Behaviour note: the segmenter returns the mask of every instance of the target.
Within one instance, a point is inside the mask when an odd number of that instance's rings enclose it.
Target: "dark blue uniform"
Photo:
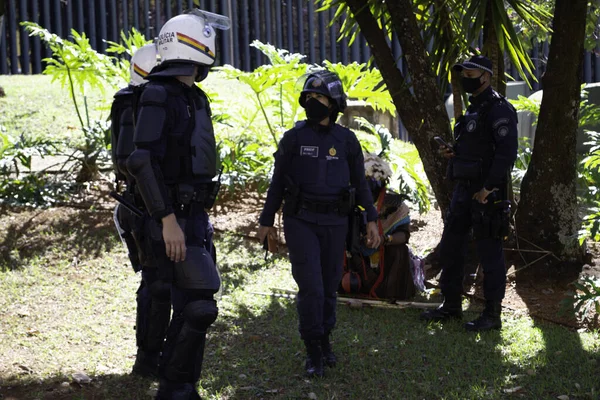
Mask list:
[[[440,253],[442,266],[441,289],[447,301],[460,303],[464,270],[464,260],[469,231],[472,227],[477,243],[477,247],[484,274],[484,295],[487,301],[499,303],[504,298],[506,273],[502,246],[503,226],[507,224],[508,212],[505,200],[507,196],[507,185],[511,169],[516,158],[518,145],[517,120],[516,112],[507,100],[499,95],[489,87],[476,97],[469,98],[471,103],[465,115],[458,120],[454,132],[456,143],[454,147],[455,155],[449,166],[449,175],[456,183],[440,246]],[[484,187],[489,190],[496,188],[500,190],[489,195],[487,204],[481,204],[472,199],[473,195]]]
[[[138,190],[150,215],[145,219],[141,237],[136,238],[142,250],[143,260],[162,280],[173,283],[171,293],[173,313],[160,363],[159,373],[161,378],[159,398],[169,398],[175,393],[195,393],[194,387],[200,376],[207,330],[217,317],[218,311],[214,295],[220,287],[220,281],[216,267],[216,255],[212,241],[213,229],[205,209],[211,207],[208,203],[214,194],[212,180],[216,173],[216,148],[207,96],[196,85],[189,87],[172,76],[189,74],[187,65],[175,64],[148,76],[149,81],[141,97],[139,116],[135,132],[135,150],[127,161],[128,171],[136,178]],[[176,263],[167,258],[162,233],[161,219],[173,212],[185,236],[186,256],[184,261]]]
[[[344,246],[348,227],[348,213],[343,210],[344,195],[350,187],[355,189],[357,203],[366,209],[368,221],[376,221],[377,215],[365,177],[363,156],[360,144],[353,132],[336,124],[325,126],[307,122],[300,122],[291,130],[285,133],[275,154],[275,168],[260,221],[262,226],[273,226],[274,218],[285,197],[284,214],[284,230],[294,278],[299,288],[297,303],[299,318],[299,330],[303,340],[318,339],[332,330],[336,322],[336,293],[342,274]]]
[[[133,372],[142,375],[156,375],[159,359],[170,318],[171,309],[170,284],[160,280],[156,268],[145,268],[140,258],[135,238],[140,236],[142,220],[119,204],[115,215],[121,229],[121,236],[127,246],[131,263],[135,272],[141,271],[142,278],[136,297],[137,304],[136,317],[136,342],[138,349]],[[140,87],[130,85],[116,92],[111,109],[111,126],[112,158],[117,180],[126,184],[123,196],[131,203],[140,208],[144,208],[143,202],[135,194],[135,180],[126,167],[126,160],[134,149],[134,105],[140,93]]]

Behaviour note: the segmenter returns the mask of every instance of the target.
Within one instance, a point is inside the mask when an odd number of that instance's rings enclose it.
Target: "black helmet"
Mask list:
[[[299,102],[302,107],[305,108],[306,98],[306,94],[311,92],[321,94],[327,96],[331,101],[332,105],[336,106],[335,112],[343,112],[346,107],[346,98],[341,81],[337,74],[326,70],[321,70],[305,75],[305,80],[302,91],[299,98]]]

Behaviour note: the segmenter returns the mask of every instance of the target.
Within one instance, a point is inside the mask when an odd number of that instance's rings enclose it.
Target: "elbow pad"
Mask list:
[[[168,214],[166,198],[166,192],[160,171],[155,171],[153,166],[150,151],[137,148],[128,158],[126,164],[128,170],[135,179],[141,196],[150,215],[155,218],[164,216]]]

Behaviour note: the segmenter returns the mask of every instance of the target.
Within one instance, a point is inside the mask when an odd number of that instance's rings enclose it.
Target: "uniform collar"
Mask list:
[[[490,85],[482,92],[477,96],[470,96],[469,99],[470,103],[475,106],[480,105],[484,102],[489,99],[493,96],[493,90],[491,85]]]

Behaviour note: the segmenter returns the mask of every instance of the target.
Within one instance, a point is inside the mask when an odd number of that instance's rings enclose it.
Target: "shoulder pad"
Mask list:
[[[134,91],[135,88],[131,86],[127,86],[127,87],[121,89],[117,91],[114,95],[115,98],[125,96],[131,95],[135,92]]]
[[[168,94],[166,88],[162,85],[152,84],[148,84],[144,89],[141,95],[140,102],[141,100],[141,105],[148,104],[153,104],[157,105],[162,104],[167,104]]]
[[[305,127],[306,125],[306,121],[304,120],[302,121],[300,121],[296,122],[293,129],[301,129]]]

